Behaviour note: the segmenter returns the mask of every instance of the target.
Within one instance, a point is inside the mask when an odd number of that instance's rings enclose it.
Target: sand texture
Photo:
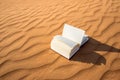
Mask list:
[[[120,80],[120,0],[0,0],[0,80]],[[90,36],[90,40],[83,46],[81,48],[73,57],[69,60],[58,54],[50,49],[50,43],[53,37],[54,36],[62,33],[64,22],[69,24],[85,30],[88,35]]]

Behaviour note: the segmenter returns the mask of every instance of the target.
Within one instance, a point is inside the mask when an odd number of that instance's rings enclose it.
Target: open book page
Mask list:
[[[51,43],[51,48],[60,54],[64,56],[69,59],[79,48],[80,47],[79,44],[73,41],[59,35],[58,35],[54,37]]]
[[[67,24],[65,24],[64,27],[63,31],[62,36],[67,38],[75,42],[76,42],[81,45],[83,38],[85,34],[85,31],[81,29],[77,28]]]

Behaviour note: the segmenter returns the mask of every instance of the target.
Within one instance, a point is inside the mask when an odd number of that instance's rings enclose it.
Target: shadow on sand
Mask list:
[[[77,52],[70,60],[75,61],[83,62],[88,63],[92,63],[98,65],[104,64],[105,66],[106,62],[106,59],[104,58],[105,57],[95,52],[96,51],[100,51],[115,52],[120,52],[120,49],[115,48],[111,46],[104,44],[92,38],[89,38],[89,40],[86,44],[85,42],[85,46],[84,44]]]

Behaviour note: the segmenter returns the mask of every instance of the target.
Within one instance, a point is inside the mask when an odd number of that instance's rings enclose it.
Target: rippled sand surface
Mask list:
[[[1,0],[0,3],[0,80],[120,80],[120,0]],[[62,33],[64,22],[69,24],[80,28],[86,31],[86,33],[90,36],[90,40],[83,46],[81,48],[70,60],[66,59],[50,49],[50,44],[52,37],[56,35]]]

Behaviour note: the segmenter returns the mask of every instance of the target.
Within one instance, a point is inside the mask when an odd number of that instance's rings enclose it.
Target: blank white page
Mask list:
[[[75,42],[76,42],[81,45],[83,37],[84,37],[85,33],[85,31],[81,29],[77,28],[67,24],[65,24],[63,30],[62,36]]]
[[[53,38],[56,40],[60,41],[65,44],[69,46],[71,48],[73,48],[77,45],[79,44],[75,42],[62,36],[58,35],[57,35]],[[63,47],[64,47],[64,46],[63,45]]]

